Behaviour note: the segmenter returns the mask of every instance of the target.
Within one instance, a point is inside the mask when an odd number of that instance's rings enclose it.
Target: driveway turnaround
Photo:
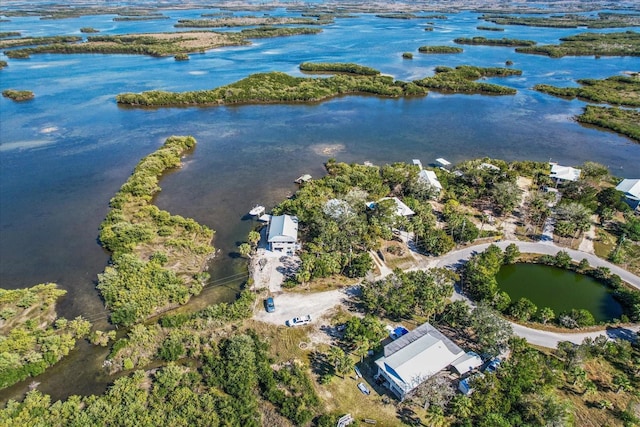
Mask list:
[[[312,316],[312,325],[318,322],[319,318],[337,305],[344,304],[352,298],[356,285],[345,289],[314,293],[304,292],[274,292],[276,312],[268,314],[263,308],[255,313],[254,318],[261,321],[278,325],[283,325],[287,319],[308,314]],[[616,327],[610,327],[588,332],[557,332],[534,329],[511,322],[514,334],[525,339],[531,344],[551,348],[555,348],[559,342],[569,341],[579,345],[586,337],[593,338],[602,335],[612,338],[634,339],[636,334],[640,329],[639,324]],[[551,242],[527,242],[510,240],[493,243],[504,250],[509,244],[513,243],[517,245],[521,253],[533,253],[545,255],[555,255],[560,251],[566,251],[576,262],[586,258],[591,267],[605,267],[635,288],[640,289],[640,278],[633,274],[615,265],[592,254],[557,246]],[[437,258],[430,258],[428,262],[428,268],[439,267],[455,268],[461,265],[473,255],[484,251],[491,243],[487,243],[468,247],[454,251]],[[471,301],[456,291],[452,299],[462,299],[473,305]],[[390,271],[383,270],[388,274]]]

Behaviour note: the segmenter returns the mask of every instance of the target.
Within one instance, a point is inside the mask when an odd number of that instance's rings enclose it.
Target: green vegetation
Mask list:
[[[403,58],[406,59],[413,59],[413,53],[409,52],[404,52],[402,55]]]
[[[498,39],[490,39],[479,36],[469,38],[458,38],[454,39],[454,42],[460,44],[476,45],[497,46],[532,46],[536,44],[536,41],[504,38]]]
[[[466,66],[460,66],[455,69],[444,67],[436,67],[436,76],[410,82],[394,81],[392,77],[375,75],[361,75],[361,73],[377,73],[377,70],[350,64],[302,64],[307,69],[331,71],[346,71],[359,74],[340,74],[326,78],[309,78],[295,77],[279,72],[254,74],[235,83],[211,90],[176,93],[160,91],[151,91],[138,94],[128,93],[117,95],[117,103],[135,106],[156,106],[210,105],[294,102],[316,102],[343,94],[367,93],[385,97],[418,96],[425,95],[428,88],[448,92],[496,94],[501,95],[514,94],[516,90],[496,85],[485,83],[476,83],[471,81],[483,77],[519,75],[521,71],[502,68],[485,68]]]
[[[0,70],[1,70],[8,66],[8,63],[6,61],[0,60]]]
[[[516,25],[542,27],[569,28],[585,27],[592,28],[614,28],[636,26],[640,25],[640,17],[636,14],[608,13],[598,13],[598,18],[575,14],[555,15],[544,17],[532,17],[501,15],[484,15],[480,18],[499,25]]]
[[[113,17],[113,21],[117,22],[122,21],[126,22],[135,21],[142,21],[163,20],[170,19],[170,17],[162,15],[148,14],[150,15],[130,16],[125,16]]]
[[[0,32],[0,39],[2,39],[12,37],[20,37],[22,33],[18,32],[12,31],[10,32]]]
[[[318,72],[327,73],[341,73],[368,76],[375,76],[380,75],[380,71],[377,70],[370,67],[363,66],[353,63],[312,63],[306,62],[299,65],[300,71],[312,73]]]
[[[191,32],[193,33],[152,34],[140,35],[90,36],[86,43],[74,44],[62,44],[57,42],[38,47],[8,51],[5,54],[11,58],[18,57],[25,58],[32,54],[43,53],[59,53],[63,54],[86,53],[121,54],[141,54],[155,56],[167,56],[179,53],[199,52],[216,47],[222,46],[243,44],[242,39],[235,37],[213,33]]]
[[[458,53],[462,53],[463,49],[458,47],[452,46],[422,46],[418,49],[420,53],[443,54]]]
[[[301,25],[324,25],[332,22],[332,19],[293,18],[281,17],[251,17],[243,16],[241,17],[228,17],[217,19],[181,19],[173,27],[180,28],[214,28],[233,27],[252,26],[256,25],[267,26],[290,24]]]
[[[362,294],[361,299],[367,312],[395,320],[409,319],[415,316],[420,316],[429,320],[435,315],[441,313],[447,301],[453,295],[453,285],[458,277],[448,269],[433,269],[425,271],[419,270],[406,273],[398,269],[391,275],[376,282],[364,282],[362,286]]]
[[[66,291],[58,289],[54,283],[36,285],[30,288],[13,290],[0,289],[0,364],[0,389],[7,387],[30,376],[36,376],[44,372],[46,368],[55,364],[75,346],[76,340],[87,337],[92,324],[80,317],[70,321],[64,318],[56,318],[55,305],[57,299],[66,294]]]
[[[598,103],[605,102],[611,104],[632,107],[640,107],[640,78],[625,76],[613,76],[606,79],[582,79],[577,81],[583,86],[577,88],[573,87],[561,88],[548,85],[536,85],[534,89],[551,95],[571,98],[578,97],[585,100]]]
[[[9,98],[15,101],[23,101],[30,100],[34,98],[34,92],[27,90],[23,90],[7,89],[2,92],[2,96]]]
[[[514,262],[520,255],[516,246],[512,244],[503,252],[497,245],[492,245],[483,252],[475,255],[469,259],[462,269],[464,289],[474,300],[484,302],[492,307],[521,321],[537,320],[544,323],[554,319],[554,313],[544,308],[539,309],[530,301],[524,298],[518,301],[512,302],[508,294],[499,290],[495,277],[503,264]],[[570,256],[565,251],[559,251],[556,256],[544,255],[538,258],[536,262],[561,268],[567,269],[592,276],[613,290],[614,296],[618,299],[625,309],[625,318],[634,321],[640,320],[640,293],[625,286],[619,277],[602,268],[590,268],[587,263],[573,264]],[[556,322],[559,326],[571,328],[592,326],[595,322],[591,313],[585,310],[574,310],[558,314]]]
[[[97,33],[100,31],[92,27],[82,27],[81,29],[80,27],[80,32],[85,33]]]
[[[597,126],[601,128],[610,130],[640,142],[640,113],[634,110],[593,106],[586,106],[584,112],[576,118],[581,123],[588,124]]]
[[[312,35],[319,34],[323,30],[318,28],[294,27],[272,27],[267,26],[242,30],[237,34],[244,39],[249,39],[264,38],[277,37],[301,35]]]
[[[320,413],[319,400],[305,366],[295,360],[274,367],[267,352],[268,345],[249,329],[244,333],[234,333],[221,340],[208,340],[201,355],[190,357],[193,363],[183,365],[171,362],[160,369],[149,371],[137,371],[128,377],[119,378],[104,395],[83,397],[73,396],[64,402],[51,403],[49,397],[37,391],[29,392],[22,403],[11,401],[0,413],[0,423],[9,426],[40,425],[119,425],[158,426],[162,425],[225,426],[239,425],[251,427],[288,424],[307,425]]]
[[[189,357],[200,356],[207,351],[208,345],[213,328],[222,328],[231,324],[240,324],[245,319],[252,317],[255,300],[255,295],[248,291],[242,291],[237,299],[232,304],[222,303],[208,306],[204,309],[194,313],[185,313],[171,314],[161,317],[158,323],[150,324],[138,324],[133,326],[128,333],[126,338],[119,339],[114,345],[109,356],[107,364],[111,374],[135,368],[144,368],[155,358],[160,358],[167,361],[175,361],[188,355]]]
[[[447,67],[436,67],[434,76],[415,81],[414,83],[422,87],[443,92],[468,93],[478,93],[498,95],[512,95],[516,93],[516,90],[502,86],[486,83],[479,83],[472,81],[485,77],[503,77],[515,75],[521,75],[522,71],[504,68],[486,68],[467,66],[459,66],[454,69]]]
[[[0,48],[4,48],[22,46],[49,45],[53,44],[72,43],[78,42],[82,40],[82,37],[78,36],[50,36],[46,37],[27,37],[11,39],[0,40]],[[11,54],[15,51],[8,51],[4,53],[11,58]]]
[[[326,78],[310,78],[294,77],[278,72],[271,72],[252,75],[235,83],[212,90],[176,93],[157,91],[144,92],[140,94],[121,94],[116,97],[117,103],[138,106],[213,105],[292,102],[316,102],[342,94],[359,93],[368,93],[382,96],[395,97],[411,95],[426,95],[426,90],[410,83],[394,82],[391,77],[381,76],[338,75]]]
[[[561,88],[548,85],[536,85],[534,89],[551,95],[570,98],[578,97],[593,102],[605,102],[610,104],[631,107],[640,107],[640,78],[629,76],[613,76],[603,80],[591,79],[582,79],[577,81],[583,86],[576,88],[571,87]],[[611,130],[640,142],[640,114],[636,110],[591,106],[587,106],[582,114],[576,118],[581,123],[594,125],[602,128]]]
[[[86,43],[73,43],[81,40],[81,38],[68,36],[0,40],[0,48],[39,44],[44,46],[6,51],[5,54],[11,58],[28,58],[31,54],[46,53],[72,54],[87,53],[118,54],[140,54],[160,57],[186,53],[203,52],[217,47],[249,44],[248,38],[263,38],[320,33],[321,29],[290,27],[283,28],[265,27],[246,29],[239,32],[229,32],[221,33],[210,31],[179,32],[173,33],[89,36]]]
[[[412,13],[386,13],[384,14],[380,14],[374,15],[379,18],[394,19],[406,19],[404,20],[415,19],[420,18],[420,17]]]
[[[189,60],[189,55],[185,53],[179,53],[173,56],[176,61],[185,61]]]
[[[584,33],[569,37],[561,38],[561,44],[557,45],[546,45],[516,48],[516,52],[523,53],[546,55],[555,58],[567,56],[640,56],[640,33],[632,31],[628,31],[623,33]]]
[[[505,31],[504,28],[499,27],[485,26],[478,26],[476,27],[478,30],[487,31],[493,31],[500,32]]]
[[[158,179],[166,171],[180,166],[180,156],[194,148],[196,141],[191,137],[170,137],[160,149],[141,160],[130,177],[110,202],[111,210],[101,225],[100,240],[103,246],[113,254],[111,263],[99,277],[98,287],[108,307],[112,312],[111,321],[116,324],[130,325],[173,305],[186,303],[191,295],[199,293],[204,285],[197,279],[211,253],[215,250],[210,244],[214,232],[192,220],[161,210],[151,203],[154,195],[159,192]]]

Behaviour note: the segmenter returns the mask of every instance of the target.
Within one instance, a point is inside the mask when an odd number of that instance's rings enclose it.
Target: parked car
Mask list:
[[[297,326],[305,325],[311,322],[311,318],[310,314],[305,316],[295,317],[286,321],[285,324],[290,327]]]
[[[265,300],[265,307],[267,312],[271,313],[275,311],[275,307],[274,300],[272,297],[270,297]]]
[[[357,386],[363,394],[368,395],[370,394],[370,391],[367,387],[363,382],[359,382]]]
[[[485,369],[485,372],[487,372],[491,373],[496,372],[499,367],[501,363],[501,359],[499,358],[493,358],[487,365]]]

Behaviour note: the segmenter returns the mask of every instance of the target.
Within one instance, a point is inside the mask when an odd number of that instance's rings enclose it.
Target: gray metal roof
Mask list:
[[[436,340],[440,340],[451,352],[456,353],[460,352],[461,348],[454,343],[428,322],[419,326],[413,330],[394,341],[388,344],[384,348],[384,356],[388,357],[417,340],[428,334]]]
[[[272,216],[271,218],[268,235],[268,242],[282,242],[297,241],[298,225],[298,217],[287,215],[281,215],[279,216]]]

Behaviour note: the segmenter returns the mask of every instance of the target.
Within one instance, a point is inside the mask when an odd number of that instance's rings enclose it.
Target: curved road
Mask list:
[[[619,338],[632,339],[635,333],[640,330],[640,325],[636,324],[625,327],[611,327],[601,330],[590,332],[562,333],[533,329],[516,323],[512,323],[513,330],[516,335],[526,339],[529,343],[554,349],[560,341],[569,341],[579,345],[587,337],[594,338],[600,335],[605,335],[610,338]],[[608,267],[612,274],[617,274],[621,279],[640,290],[640,277],[633,274],[615,265],[592,254],[557,246],[552,242],[528,242],[508,240],[494,243],[503,250],[511,243],[517,244],[521,253],[531,253],[551,255],[555,255],[560,251],[565,251],[576,261],[580,261],[585,257],[592,267]],[[484,251],[492,243],[488,243],[469,247],[448,253],[430,263],[432,267],[456,267],[464,263],[473,254]],[[466,299],[467,298],[457,293],[454,297]]]
[[[303,314],[312,314],[312,318],[316,320],[333,307],[348,300],[353,289],[338,290],[308,294],[304,293],[283,293],[277,292],[275,313],[267,313],[263,310],[257,310],[254,317],[262,321],[282,325],[286,319]],[[513,330],[516,335],[526,339],[529,343],[545,347],[555,348],[560,341],[569,341],[580,345],[586,337],[594,338],[600,335],[605,335],[610,338],[623,338],[631,340],[640,329],[640,324],[628,325],[624,327],[613,327],[591,332],[562,333],[535,329],[512,323]],[[557,246],[552,242],[528,242],[507,240],[493,243],[504,250],[509,244],[514,243],[519,247],[520,252],[553,255],[562,250],[567,252],[574,260],[579,261],[586,258],[592,267],[608,267],[612,273],[619,275],[623,280],[640,290],[640,278],[617,266],[592,254]],[[487,243],[468,247],[454,251],[437,258],[428,258],[422,267],[411,268],[410,270],[438,267],[457,267],[465,262],[473,254],[484,251],[491,243]],[[456,292],[452,298],[457,299],[462,299],[473,305],[466,297]],[[376,279],[392,272],[389,268],[381,268],[383,274]],[[377,261],[375,253],[373,260]]]
[[[615,265],[592,254],[580,251],[557,246],[552,242],[527,242],[511,240],[493,242],[503,250],[512,243],[517,245],[521,253],[531,253],[551,255],[555,255],[560,251],[565,251],[576,261],[581,261],[584,257],[592,267],[608,267],[612,274],[617,274],[624,281],[636,288],[640,290],[640,277],[633,274]],[[459,265],[465,262],[472,255],[484,251],[492,243],[487,243],[469,247],[446,254],[438,258],[431,266],[446,267],[450,267]]]

